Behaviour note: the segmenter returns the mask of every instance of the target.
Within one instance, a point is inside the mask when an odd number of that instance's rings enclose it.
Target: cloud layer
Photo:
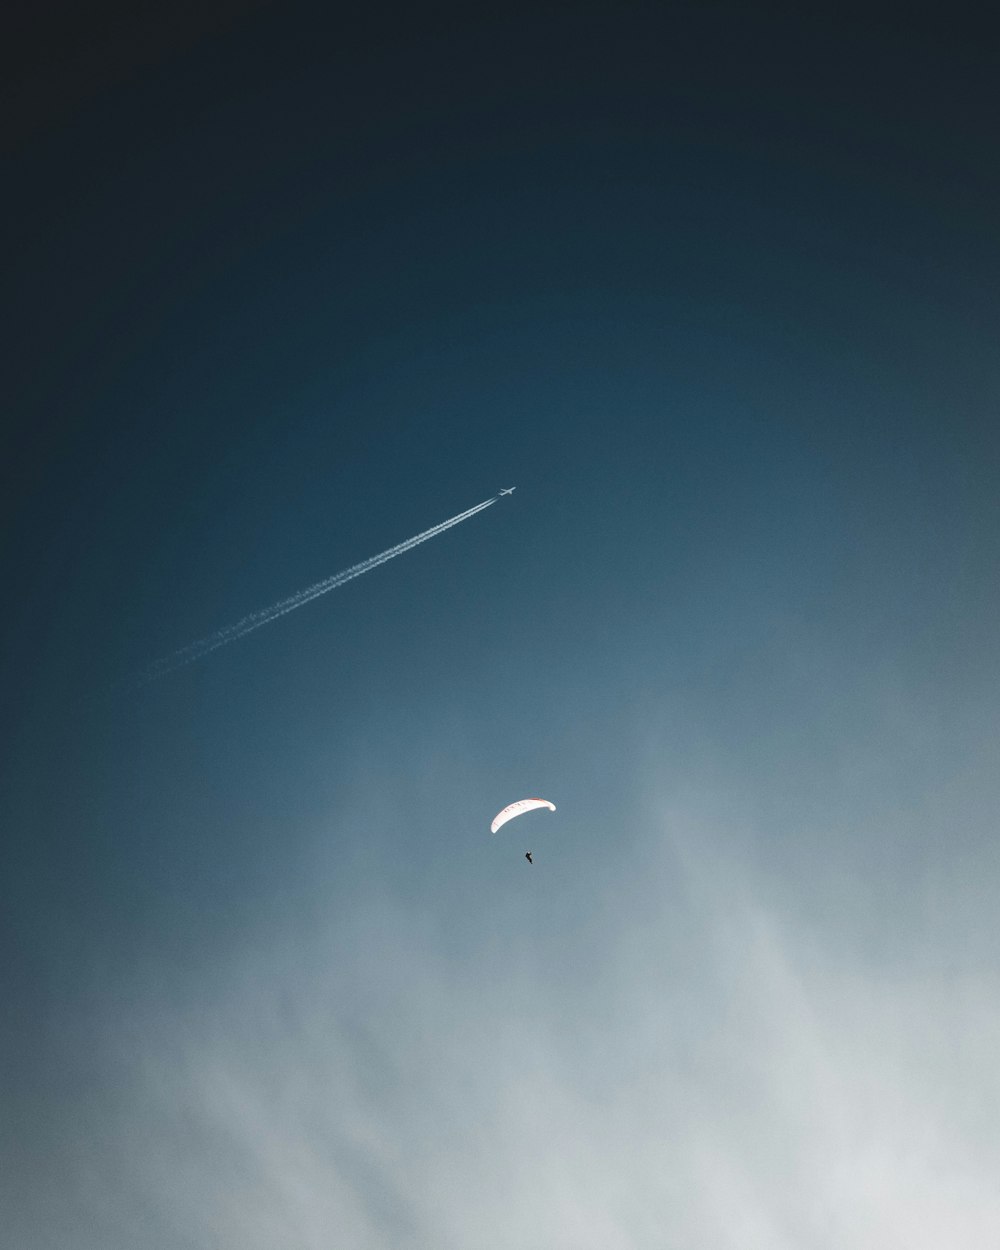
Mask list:
[[[161,982],[102,1041],[114,1057],[117,1110],[96,1146],[84,1120],[75,1164],[92,1245],[270,1250],[274,1247],[538,1248],[624,1250],[669,1246],[709,1250],[882,1250],[987,1245],[1000,1224],[1000,1132],[986,1110],[1000,1098],[1000,985],[995,975],[924,958],[867,960],[826,928],[780,907],[781,881],[750,870],[724,830],[662,805],[648,815],[628,870],[605,882],[607,898],[631,892],[631,908],[611,903],[587,925],[600,936],[585,960],[565,957],[573,936],[531,927],[459,946],[417,900],[372,891],[327,921],[288,917],[247,944],[239,958],[173,990]],[[831,906],[845,887],[830,886]]]

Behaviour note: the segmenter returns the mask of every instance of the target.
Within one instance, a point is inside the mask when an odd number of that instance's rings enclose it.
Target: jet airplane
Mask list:
[[[517,488],[513,487],[511,488],[501,489],[499,492],[499,496],[512,495]]]

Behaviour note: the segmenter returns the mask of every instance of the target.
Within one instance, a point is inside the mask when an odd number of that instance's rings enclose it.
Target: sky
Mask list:
[[[15,22],[3,117],[7,254],[0,677],[0,1208],[16,1250],[509,1250],[916,1250],[994,1246],[1000,1237],[1000,1007],[998,687],[1000,165],[995,44],[956,8],[810,13],[797,6],[614,3],[372,7],[363,14],[231,0],[139,18],[123,6],[25,8]],[[261,629],[143,685],[149,664],[486,501],[510,485],[517,493]],[[497,810],[530,794],[556,803],[489,834]]]

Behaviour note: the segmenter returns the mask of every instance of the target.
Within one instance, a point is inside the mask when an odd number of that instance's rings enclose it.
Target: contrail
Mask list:
[[[268,607],[251,613],[240,620],[149,664],[138,676],[137,684],[141,686],[197,660],[215,650],[241,638],[253,631],[362,575],[472,517],[494,504],[500,496],[495,496],[431,528]]]

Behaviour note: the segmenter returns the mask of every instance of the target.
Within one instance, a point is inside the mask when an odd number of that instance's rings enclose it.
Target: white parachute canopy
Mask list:
[[[557,810],[555,804],[543,799],[535,798],[527,798],[512,803],[499,812],[492,822],[490,827],[492,833],[496,833],[499,828],[510,820],[532,810],[544,808],[553,811]]]

